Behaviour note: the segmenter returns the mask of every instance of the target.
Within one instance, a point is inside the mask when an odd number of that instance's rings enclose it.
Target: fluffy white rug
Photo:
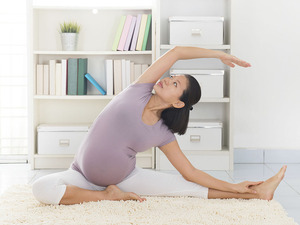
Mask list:
[[[287,217],[286,213],[280,204],[274,200],[270,201],[256,200],[237,200],[233,199],[225,200],[211,200],[188,197],[147,197],[147,201],[142,202],[130,201],[106,201],[92,202],[68,206],[61,205],[57,206],[51,205],[44,205],[35,200],[32,194],[30,185],[15,185],[6,191],[0,198],[0,225],[25,224],[33,225],[38,224],[64,225],[77,224],[106,224],[121,225],[134,224],[138,225],[149,224],[170,224],[175,225],[192,224],[190,225],[201,224],[213,225],[220,224],[243,224],[256,225],[272,224],[289,225],[296,224],[293,218]]]

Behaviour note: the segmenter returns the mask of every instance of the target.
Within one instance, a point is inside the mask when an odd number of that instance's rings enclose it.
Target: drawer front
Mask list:
[[[170,44],[212,44],[223,45],[223,22],[170,22]]]
[[[186,134],[181,136],[176,134],[176,137],[181,150],[222,150],[222,129],[220,128],[188,128]]]
[[[222,98],[224,97],[224,93],[223,89],[224,85],[223,84],[224,76],[214,75],[193,75],[201,86],[201,93],[203,98]]]
[[[80,146],[87,133],[88,132],[38,132],[38,154],[76,154],[76,153]]]

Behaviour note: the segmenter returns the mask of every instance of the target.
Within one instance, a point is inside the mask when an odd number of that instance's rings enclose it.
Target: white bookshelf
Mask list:
[[[224,82],[224,98],[202,98],[193,108],[190,115],[190,119],[209,119],[222,121],[223,125],[222,138],[222,150],[208,151],[183,151],[186,156],[196,168],[206,170],[229,170],[233,169],[233,132],[232,109],[233,105],[232,96],[233,82],[232,82],[230,69],[224,65],[217,59],[193,59],[191,60],[182,60],[175,63],[172,69],[194,69],[212,70],[219,69],[225,71]],[[225,51],[230,54],[231,46],[231,41],[230,37],[231,29],[231,4],[230,0],[213,0],[209,1],[203,0],[156,0],[157,21],[156,28],[156,59],[175,46],[169,44],[169,17],[178,16],[209,16],[224,17],[224,45],[201,45],[195,46],[209,49]],[[156,169],[161,170],[173,170],[174,168],[158,148],[156,148]],[[193,46],[191,45],[181,45],[184,46]],[[168,72],[165,76],[169,75]]]
[[[88,70],[103,87],[106,88],[105,77],[105,59],[127,59],[140,64],[146,64],[150,65],[155,59],[155,13],[153,7],[147,6],[120,6],[116,7],[112,6],[105,6],[103,7],[98,5],[85,7],[63,6],[47,5],[33,5],[33,1],[29,0],[28,5],[28,57],[29,91],[28,96],[29,118],[29,159],[33,169],[62,168],[68,168],[73,160],[75,155],[39,155],[37,149],[37,125],[44,123],[54,124],[65,123],[87,123],[92,124],[98,115],[111,100],[115,96],[102,96],[88,81],[88,94],[85,96],[60,96],[36,95],[35,76],[36,64],[49,64],[49,59],[54,59],[58,60],[70,58],[88,58]],[[151,40],[152,50],[142,51],[111,51],[116,32],[122,15],[134,15],[143,14],[152,14]],[[81,26],[81,31],[79,35],[78,46],[77,51],[62,51],[60,37],[58,30],[59,24],[65,21],[77,21]],[[137,154],[137,165],[146,168],[154,168],[155,164],[155,148]],[[92,9],[98,9],[98,14],[92,13]]]

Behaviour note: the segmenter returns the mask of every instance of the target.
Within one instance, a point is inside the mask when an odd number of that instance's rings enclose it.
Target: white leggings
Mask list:
[[[200,185],[186,180],[179,174],[172,174],[136,167],[124,180],[117,185],[123,192],[133,192],[141,196],[189,196],[201,198],[207,198],[209,189]],[[44,176],[36,180],[33,184],[32,190],[35,197],[38,201],[47,204],[59,204],[66,190],[66,185],[73,185],[84,189],[101,191],[107,188],[95,185],[86,180],[82,174],[70,168],[68,170]]]

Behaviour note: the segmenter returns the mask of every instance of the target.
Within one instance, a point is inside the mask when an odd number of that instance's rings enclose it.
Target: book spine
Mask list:
[[[124,50],[125,42],[126,42],[126,38],[127,38],[130,27],[131,22],[132,18],[132,16],[131,15],[127,15],[126,19],[122,33],[119,43],[117,50],[122,51]]]
[[[112,96],[113,94],[113,60],[109,59],[107,60],[106,61],[106,77],[107,91],[107,95],[108,95]]]
[[[126,87],[126,60],[124,59],[121,60],[121,65],[122,79],[122,89],[123,91]]]
[[[141,64],[136,64],[134,65],[135,75],[135,80],[137,80],[140,76],[142,73],[142,68]]]
[[[137,51],[141,51],[142,49],[142,45],[144,37],[145,31],[147,20],[148,15],[147,14],[143,14],[142,17],[139,33],[137,43],[136,49]]]
[[[142,64],[141,67],[141,74],[142,74],[146,71],[149,66],[148,64]]]
[[[132,17],[132,19],[130,27],[127,38],[126,39],[125,48],[124,46],[124,51],[128,51],[129,49],[130,44],[132,41],[133,34],[135,25],[136,23],[136,19],[137,19],[136,17]]]
[[[126,84],[125,88],[127,88],[130,84],[130,60],[126,60],[125,62],[126,74]]]
[[[78,80],[78,84],[77,88],[78,88],[77,94],[80,95],[86,95],[87,93],[87,81],[85,77],[85,75],[87,72],[87,58],[82,59],[81,57],[79,60],[78,58],[78,74],[77,72]]]
[[[136,49],[137,40],[139,32],[140,26],[142,15],[140,14],[138,14],[136,24],[134,31],[134,32],[131,45],[130,46],[130,51],[135,51]]]
[[[86,73],[85,76],[100,92],[102,95],[106,95],[106,92],[105,91],[97,82],[89,73]]]
[[[56,60],[49,60],[49,81],[50,95],[55,95],[56,93],[55,87],[56,79],[56,73],[55,75],[56,70],[55,68]]]
[[[39,64],[37,64],[36,77],[36,94],[39,95],[43,95],[44,91],[43,90],[43,85],[44,81],[43,83],[44,78],[43,69],[43,65]]]
[[[145,33],[142,46],[142,51],[145,51],[146,49],[148,37],[149,36],[151,32],[149,32],[150,28],[151,20],[152,16],[153,15],[149,14],[147,20],[145,31]]]
[[[44,65],[44,95],[49,95],[49,65]]]
[[[62,59],[61,61],[62,65],[62,73],[61,71],[62,75],[62,94],[64,97],[67,93],[67,61],[66,59]]]
[[[126,18],[126,16],[122,16],[118,27],[114,41],[112,48],[113,51],[116,51],[121,37],[122,33]]]
[[[114,60],[114,72],[113,70],[114,78],[114,94],[116,95],[120,93],[122,89],[122,65],[121,60]]]
[[[77,79],[78,63],[78,59],[74,58],[70,58],[69,60],[68,58],[68,95],[77,95]]]
[[[135,80],[134,66],[134,62],[131,62],[130,65],[130,84],[134,82]]]
[[[61,90],[62,92],[62,64],[60,63],[56,63],[56,94],[57,96],[61,96],[62,95]]]

